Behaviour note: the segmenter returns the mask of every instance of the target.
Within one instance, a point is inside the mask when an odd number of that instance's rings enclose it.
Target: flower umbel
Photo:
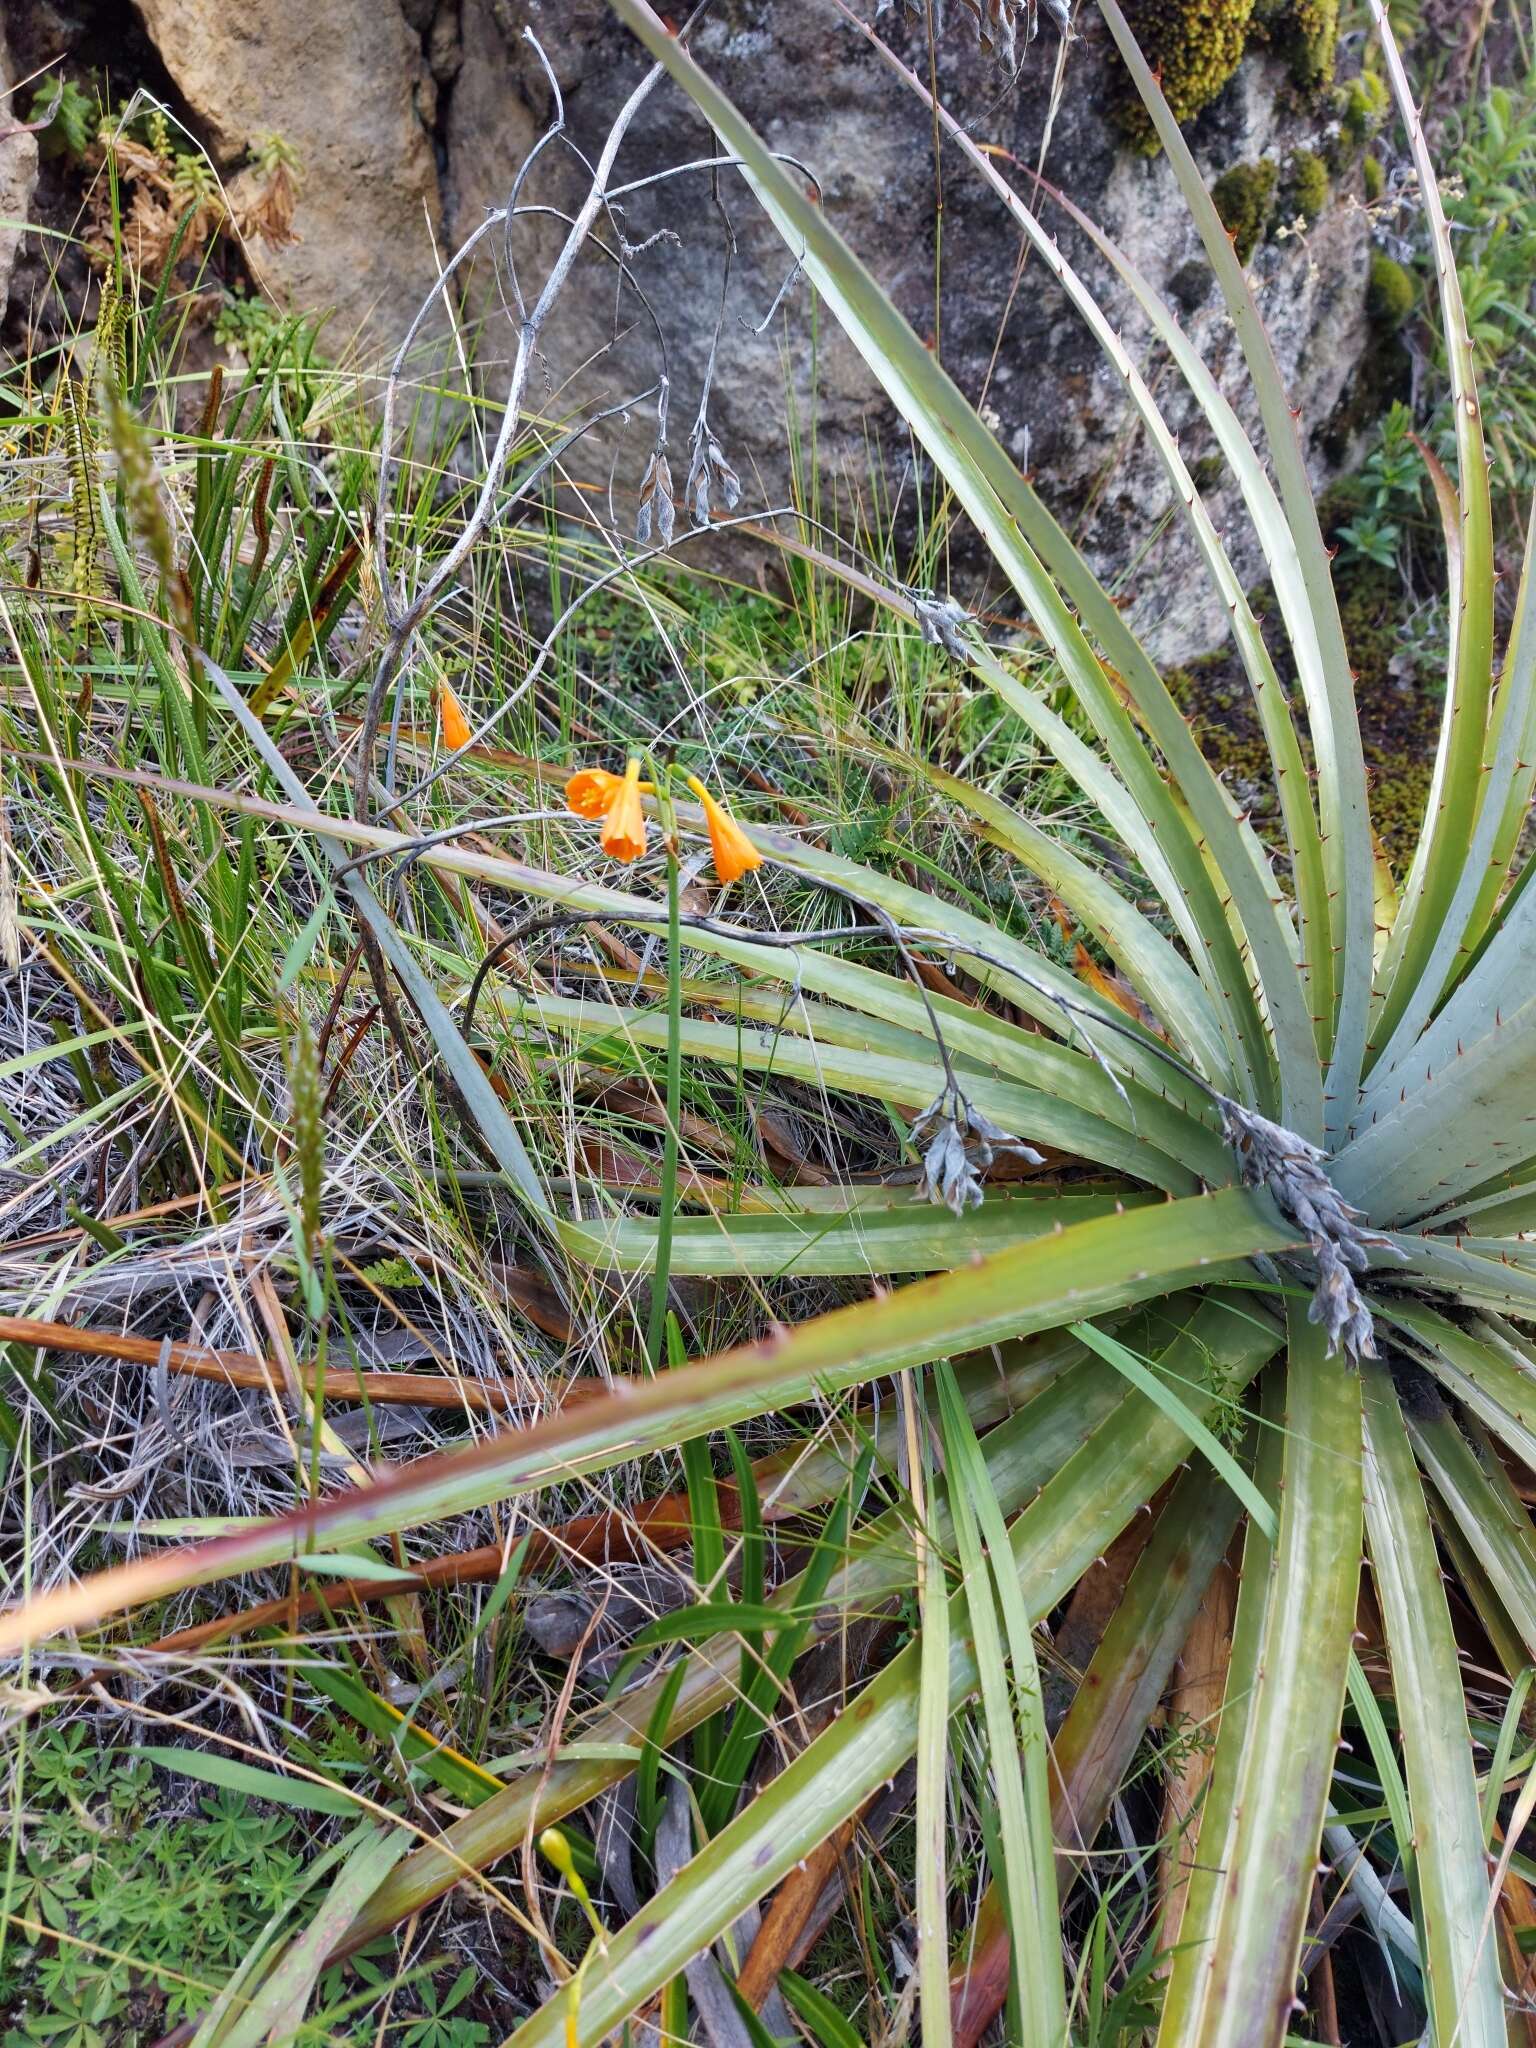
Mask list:
[[[910,1137],[922,1154],[924,1191],[929,1202],[946,1205],[957,1217],[983,1201],[982,1175],[1000,1153],[1011,1153],[1029,1164],[1044,1164],[1044,1156],[1022,1140],[1009,1134],[973,1106],[952,1079],[912,1123]]]
[[[1361,1213],[1341,1199],[1324,1169],[1325,1152],[1295,1133],[1226,1098],[1218,1097],[1224,1136],[1237,1159],[1243,1184],[1268,1189],[1283,1215],[1307,1236],[1318,1272],[1307,1319],[1327,1331],[1329,1357],[1342,1348],[1351,1359],[1376,1356],[1373,1319],[1356,1286],[1354,1274],[1368,1268],[1370,1247],[1383,1248],[1400,1258],[1406,1257],[1388,1238],[1361,1223]]]
[[[699,800],[703,809],[715,872],[722,884],[729,884],[762,865],[762,856],[743,830],[697,778],[689,776],[686,785]]]

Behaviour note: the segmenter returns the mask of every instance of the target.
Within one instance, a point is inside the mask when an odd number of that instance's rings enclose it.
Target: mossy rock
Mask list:
[[[1182,124],[1192,119],[1216,98],[1238,67],[1247,43],[1255,0],[1136,0],[1125,11],[1149,66],[1160,76],[1163,93],[1176,120]],[[1130,137],[1147,154],[1155,154],[1158,146],[1151,119],[1134,94],[1120,109],[1122,123]]]
[[[1382,197],[1385,185],[1385,170],[1379,158],[1369,154],[1363,158],[1361,167],[1364,192],[1367,203],[1374,203]]]
[[[1356,148],[1361,150],[1373,139],[1385,119],[1389,105],[1389,89],[1378,73],[1366,71],[1349,80],[1345,88],[1340,115],[1342,133]]]
[[[1255,43],[1271,47],[1287,61],[1297,88],[1308,94],[1316,94],[1334,78],[1339,0],[1126,0],[1125,13],[1150,67],[1160,76],[1163,93],[1178,123],[1188,123],[1215,100],[1237,70],[1246,48]],[[1129,138],[1146,154],[1155,155],[1159,145],[1149,116],[1128,81],[1116,115]]]
[[[1275,164],[1266,158],[1256,163],[1233,166],[1219,177],[1211,189],[1212,198],[1223,224],[1231,235],[1239,261],[1246,264],[1264,233],[1268,221],[1278,175]]]
[[[1395,334],[1407,322],[1417,304],[1418,292],[1414,279],[1404,266],[1381,250],[1372,254],[1366,298],[1367,313],[1378,332]]]
[[[1338,0],[1256,0],[1249,41],[1266,45],[1285,61],[1295,84],[1305,94],[1314,94],[1332,81],[1335,64],[1339,7]]]
[[[1287,168],[1282,211],[1288,218],[1300,217],[1310,224],[1320,216],[1326,205],[1330,189],[1328,170],[1322,157],[1311,150],[1301,150],[1293,156]]]
[[[1287,62],[1296,84],[1306,92],[1316,92],[1333,79],[1339,12],[1338,0],[1287,0],[1270,30],[1270,41]]]

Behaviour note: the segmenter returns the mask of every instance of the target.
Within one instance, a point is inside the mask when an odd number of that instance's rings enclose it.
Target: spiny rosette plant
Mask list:
[[[1263,435],[1257,445],[1165,304],[1100,228],[1072,218],[1193,395],[1262,545],[1285,654],[1273,654],[1140,361],[1031,206],[940,106],[930,110],[1077,309],[1133,402],[1229,614],[1271,761],[1283,852],[1250,830],[1106,587],[808,192],[643,0],[610,4],[689,98],[989,549],[1077,703],[1072,718],[946,594],[890,587],[882,601],[969,671],[1067,773],[1157,905],[961,776],[927,766],[931,786],[1089,932],[1114,974],[1079,975],[985,916],[781,829],[747,826],[663,764],[580,764],[567,798],[625,864],[663,833],[666,900],[360,819],[328,819],[325,841],[479,883],[535,906],[471,977],[498,1049],[617,1043],[664,1053],[673,1194],[681,1064],[777,1075],[899,1111],[914,1142],[902,1185],[746,1188],[735,1208],[575,1218],[561,1211],[448,1005],[353,858],[334,858],[379,963],[403,988],[547,1247],[593,1267],[671,1280],[699,1276],[921,1276],[694,1365],[666,1326],[652,1378],[218,1541],[162,1552],[44,1596],[0,1622],[7,1649],[98,1626],[136,1603],[317,1548],[333,1552],[682,1444],[693,1504],[714,1495],[698,1449],[716,1433],[897,1378],[845,1444],[757,1482],[742,1459],[733,1506],[759,1585],[732,1608],[723,1546],[711,1580],[694,1520],[700,1604],[642,1634],[636,1648],[691,1646],[637,1677],[495,1790],[454,1779],[464,1811],[358,1897],[338,1946],[357,1947],[536,1837],[575,1868],[556,1822],[637,1773],[657,1888],[623,1924],[606,1923],[515,2042],[598,2041],[658,2000],[670,2026],[742,1960],[744,1917],[808,1866],[829,1876],[857,1821],[915,1759],[918,2001],[925,2044],[974,2039],[1010,1996],[1018,2040],[1064,2043],[1081,2024],[1082,1974],[1063,1963],[1073,1893],[1193,1628],[1221,1676],[1150,1946],[1162,1954],[1161,2043],[1281,2043],[1289,2028],[1321,1855],[1391,1937],[1441,2048],[1502,2044],[1520,1973],[1505,1885],[1536,1779],[1508,1811],[1525,1662],[1536,1659],[1536,1539],[1509,1465],[1534,1467],[1536,957],[1522,833],[1536,773],[1536,642],[1528,561],[1495,684],[1495,575],[1483,427],[1451,245],[1422,131],[1383,11],[1374,16],[1437,255],[1458,464],[1442,487],[1452,605],[1443,727],[1420,843],[1397,889],[1377,858],[1347,649],[1297,427],[1246,274],[1115,0],[1100,5],[1181,186],[1245,358]],[[516,948],[592,918],[667,939],[666,1001],[600,1002],[518,978]],[[1142,1541],[1085,1683],[1049,1735],[1033,1632],[1129,1529]],[[819,1729],[778,1708],[803,1650],[915,1588],[912,1637]],[[991,1890],[952,1955],[945,1829],[951,1729],[965,1726],[987,1757]],[[787,934],[760,921],[742,842],[849,915]],[[1504,1727],[1469,1709],[1442,1554],[1508,1683]],[[761,1530],[788,1497],[797,1513],[838,1501],[799,1574],[762,1593]],[[393,620],[366,741],[456,551]],[[678,886],[684,850],[707,834],[734,894],[706,914]],[[234,691],[222,697],[293,807],[313,799]],[[673,503],[661,455],[645,471],[646,529],[670,537]],[[911,1506],[885,1507],[869,1478],[875,1457],[900,1463]],[[1224,1624],[1200,1610],[1230,1551],[1241,1567]],[[662,1753],[691,1758],[696,1798],[658,1791]],[[457,751],[484,736],[445,693],[441,730]],[[1387,1650],[1367,1671],[1354,1650],[1363,1611]],[[886,947],[889,970],[847,954],[851,935]],[[806,1987],[785,1970],[779,1983],[804,2018]]]

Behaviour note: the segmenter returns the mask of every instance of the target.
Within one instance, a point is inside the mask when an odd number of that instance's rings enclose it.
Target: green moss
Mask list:
[[[1368,203],[1373,203],[1381,198],[1385,183],[1385,171],[1380,159],[1373,155],[1366,155],[1363,160],[1361,168],[1362,172],[1365,196]]]
[[[1265,43],[1287,61],[1292,79],[1306,92],[1317,92],[1331,81],[1339,28],[1339,0],[1126,0],[1124,11],[1146,58],[1163,83],[1163,95],[1180,126],[1203,112],[1230,79],[1251,43]],[[1157,135],[1145,108],[1127,81],[1116,114],[1126,134],[1148,156],[1157,156]]]
[[[1296,85],[1307,93],[1315,93],[1333,79],[1338,23],[1338,0],[1256,0],[1251,40],[1263,40],[1287,62]]]
[[[1248,37],[1255,0],[1136,0],[1125,12],[1150,67],[1161,76],[1162,90],[1176,119],[1184,124],[1214,100],[1238,68]],[[1149,116],[1134,93],[1120,111],[1126,132],[1146,154],[1155,154],[1158,146]]]
[[[1219,177],[1212,188],[1212,197],[1219,215],[1232,237],[1239,260],[1246,264],[1264,233],[1278,176],[1274,163],[1266,159],[1252,165],[1235,165]]]
[[[1404,600],[1395,572],[1365,560],[1334,574],[1341,622],[1355,680],[1355,695],[1361,711],[1362,740],[1371,784],[1372,822],[1388,856],[1399,866],[1409,857],[1419,835],[1429,793],[1438,738],[1440,704],[1432,690],[1402,688],[1390,666],[1402,643]]]
[[[1385,117],[1389,102],[1388,88],[1379,75],[1373,72],[1363,72],[1347,82],[1341,114],[1341,126],[1344,134],[1356,148],[1364,148],[1378,131]]]
[[[1353,666],[1363,746],[1373,785],[1372,817],[1386,853],[1399,867],[1410,857],[1420,829],[1436,752],[1440,707],[1433,691],[1403,687],[1390,666],[1402,643],[1404,594],[1393,571],[1364,561],[1334,571],[1346,646]],[[1272,765],[1246,674],[1235,651],[1224,649],[1164,673],[1169,690],[1190,723],[1200,748],[1266,842],[1280,852],[1285,841]],[[1287,660],[1271,594],[1264,584],[1247,594],[1282,674]],[[1357,479],[1344,479],[1318,505],[1326,534],[1353,513]],[[1311,751],[1304,720],[1298,718],[1303,757],[1310,765]]]
[[[1338,25],[1338,0],[1292,0],[1283,46],[1297,84],[1309,92],[1317,91],[1333,78]]]
[[[1299,216],[1308,222],[1316,220],[1326,206],[1329,190],[1328,170],[1321,156],[1310,150],[1301,150],[1294,155],[1288,167],[1283,211],[1291,218]]]
[[[1187,123],[1215,100],[1235,72],[1247,47],[1255,41],[1269,45],[1286,59],[1297,85],[1310,94],[1318,91],[1333,78],[1339,0],[1126,0],[1125,13],[1150,66],[1161,77],[1162,90],[1177,121]],[[1128,135],[1146,154],[1155,154],[1158,146],[1151,120],[1128,82],[1117,114]]]
[[[1367,292],[1367,310],[1373,324],[1382,332],[1394,333],[1403,326],[1413,311],[1418,295],[1414,280],[1405,267],[1379,249],[1372,254]]]

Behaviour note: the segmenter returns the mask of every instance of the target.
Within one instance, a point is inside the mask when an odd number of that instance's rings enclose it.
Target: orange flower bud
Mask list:
[[[647,828],[640,797],[639,759],[632,756],[627,765],[626,772],[605,817],[600,838],[603,849],[610,857],[628,864],[645,853],[647,841]]]
[[[699,799],[703,808],[714,866],[721,884],[729,884],[762,866],[762,856],[743,830],[716,801],[696,778],[689,777],[688,786]]]
[[[469,744],[472,738],[472,730],[461,705],[451,689],[445,683],[440,686],[439,706],[442,740],[448,750],[454,752]]]

